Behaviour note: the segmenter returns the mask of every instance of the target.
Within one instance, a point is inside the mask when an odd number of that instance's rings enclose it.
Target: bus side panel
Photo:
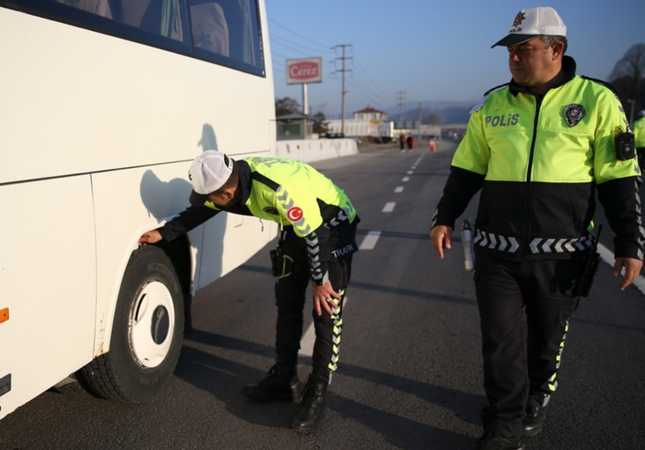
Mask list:
[[[0,324],[0,378],[10,374],[12,390],[0,397],[0,418],[38,395],[90,361],[93,353],[95,302],[95,272],[94,222],[90,181],[88,176],[0,186],[0,204],[3,210],[0,225],[0,309],[9,308],[9,320]],[[1,146],[3,166],[12,166],[11,148]]]
[[[10,142],[15,146],[14,165],[0,164],[0,180],[11,181],[100,171],[169,162],[189,161],[206,149],[216,149],[231,155],[246,155],[273,151],[270,128],[275,128],[271,80],[178,54],[6,9],[0,7],[0,56],[3,66],[12,68],[3,72],[0,88],[0,120],[3,142]],[[64,148],[67,156],[64,160],[47,149]],[[41,153],[36,161],[32,156],[33,150]]]

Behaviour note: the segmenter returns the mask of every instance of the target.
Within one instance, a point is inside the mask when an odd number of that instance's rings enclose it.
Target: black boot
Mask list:
[[[523,436],[528,437],[533,437],[540,433],[544,426],[547,413],[547,409],[546,405],[537,405],[533,404],[527,406],[525,417],[522,419],[523,431]]]
[[[241,391],[243,395],[256,402],[283,401],[298,401],[298,383],[299,381],[296,369],[275,364],[268,372],[267,376],[258,383],[250,385],[244,386]]]
[[[317,426],[323,414],[326,403],[326,393],[328,384],[327,380],[317,375],[311,374],[302,393],[302,399],[293,417],[290,427],[295,430],[306,433],[313,431]]]

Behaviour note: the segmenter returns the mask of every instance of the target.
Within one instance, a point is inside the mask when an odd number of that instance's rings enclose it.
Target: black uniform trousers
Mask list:
[[[482,350],[484,362],[484,386],[488,402],[481,414],[485,431],[503,437],[514,438],[522,435],[522,419],[528,403],[542,403],[557,387],[557,375],[568,327],[568,320],[578,306],[579,298],[571,295],[582,266],[582,261],[578,259],[517,262],[495,258],[477,253],[474,276],[482,336]]]
[[[328,276],[334,291],[341,295],[341,299],[337,301],[338,306],[330,316],[323,308],[321,317],[315,313],[315,304],[312,312],[316,336],[312,358],[312,373],[329,381],[338,361],[342,327],[342,314],[343,302],[351,275],[352,254],[358,250],[355,241],[356,230],[359,220],[357,216],[351,225],[346,221],[330,230],[329,245],[330,252],[328,266]],[[285,227],[280,238],[280,246],[284,254],[294,259],[290,275],[278,279],[275,286],[276,304],[278,311],[276,331],[277,364],[296,368],[303,329],[303,312],[307,288],[311,277],[305,240],[297,236],[291,227]]]

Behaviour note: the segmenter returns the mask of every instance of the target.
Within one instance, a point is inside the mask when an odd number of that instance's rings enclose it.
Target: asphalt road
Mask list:
[[[296,405],[289,403],[254,405],[238,394],[242,385],[259,380],[273,363],[275,311],[267,247],[244,265],[201,291],[194,300],[195,333],[187,335],[175,375],[162,393],[149,404],[135,405],[47,392],[0,421],[0,450],[86,449],[458,449],[480,434],[479,410],[485,402],[483,393],[478,318],[471,275],[463,270],[463,254],[457,233],[453,248],[441,262],[429,243],[428,233],[431,217],[444,185],[455,142],[439,141],[437,153],[428,153],[424,144],[406,154],[388,145],[365,147],[360,155],[313,163],[347,192],[361,215],[358,242],[364,248],[355,255],[354,269],[343,316],[344,323],[339,368],[330,386],[327,415],[316,433],[301,436],[287,428]],[[645,430],[642,411],[645,403],[645,297],[635,286],[619,293],[609,265],[602,264],[590,297],[583,299],[568,332],[558,390],[551,404],[546,431],[529,442],[526,449],[645,449]],[[302,381],[310,370],[311,339],[305,334],[299,371]],[[606,226],[603,241],[611,249],[611,233]],[[465,214],[474,218],[476,209],[474,201]]]

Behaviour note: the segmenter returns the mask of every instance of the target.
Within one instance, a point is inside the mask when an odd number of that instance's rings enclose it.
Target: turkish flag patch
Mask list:
[[[303,210],[299,207],[295,206],[290,208],[287,212],[287,218],[292,222],[296,222],[302,219],[303,215]]]

